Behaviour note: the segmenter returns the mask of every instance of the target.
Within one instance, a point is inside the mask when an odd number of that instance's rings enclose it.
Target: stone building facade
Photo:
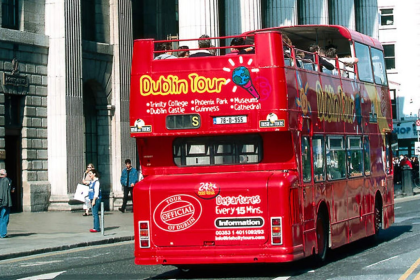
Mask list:
[[[87,163],[93,163],[99,171],[107,209],[115,209],[121,204],[122,192],[119,178],[126,158],[132,158],[134,166],[138,166],[135,142],[129,135],[129,100],[132,41],[137,38],[148,38],[165,39],[172,35],[181,38],[196,38],[205,33],[214,36],[234,35],[249,30],[284,25],[307,24],[341,24],[375,37],[377,36],[377,0],[152,0],[2,0],[0,15],[0,167],[8,169],[8,174],[17,190],[14,196],[14,211],[68,210],[81,207],[70,202]]]

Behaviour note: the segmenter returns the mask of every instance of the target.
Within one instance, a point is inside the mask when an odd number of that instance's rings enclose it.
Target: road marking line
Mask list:
[[[408,220],[413,219],[419,218],[419,216],[411,216],[409,217],[398,217],[394,218],[394,223],[401,223]]]
[[[407,279],[410,274],[415,270],[420,263],[420,258],[419,258],[399,279],[399,280],[403,280]]]
[[[281,276],[283,277],[278,277],[271,280],[286,280],[290,278],[292,276]]]
[[[60,272],[52,273],[40,275],[17,279],[18,280],[44,280],[53,279],[57,277],[59,275],[67,271],[62,271]]]
[[[394,210],[402,208],[403,207],[394,207]]]
[[[383,262],[385,262],[392,259],[396,258],[399,256],[396,256],[389,258],[378,262],[367,266],[363,268],[368,268]]]
[[[57,263],[64,262],[61,260],[58,260],[54,261],[46,261],[31,263],[23,264],[19,266],[21,267],[27,267],[38,266],[48,264]]]
[[[420,272],[419,272],[414,279],[415,280],[419,280],[420,278]]]

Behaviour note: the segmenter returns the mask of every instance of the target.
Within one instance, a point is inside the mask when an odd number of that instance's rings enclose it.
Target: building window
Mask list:
[[[95,35],[96,31],[95,18],[96,15],[95,10],[95,1],[91,0],[83,0],[81,1],[82,21],[82,39],[85,40],[91,41],[95,41]]]
[[[96,107],[96,102],[95,97],[93,91],[89,87],[85,85],[84,87],[83,106],[85,126],[85,157],[86,163],[93,163],[98,169],[98,133],[97,129],[98,125],[97,117],[98,113]]]
[[[381,15],[381,26],[389,26],[394,24],[394,22],[393,9],[380,9]]]
[[[383,45],[384,51],[385,61],[387,71],[388,70],[395,69],[395,46],[394,44],[390,44],[388,45]]]
[[[13,29],[17,30],[18,28],[18,0],[2,0],[2,27],[5,28]]]
[[[392,118],[395,120],[397,120],[397,112],[396,95],[396,90],[394,89],[390,89],[391,106],[392,108]]]
[[[21,97],[18,95],[5,95],[5,127],[8,128],[19,128],[22,126],[21,109],[20,102],[21,104]]]

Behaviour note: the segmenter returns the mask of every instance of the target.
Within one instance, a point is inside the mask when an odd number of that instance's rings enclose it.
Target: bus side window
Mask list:
[[[366,176],[371,175],[371,167],[370,152],[370,148],[369,139],[366,135],[363,140],[364,159],[364,171]]]
[[[348,169],[348,176],[349,178],[362,176],[363,174],[363,157],[362,142],[360,137],[348,137],[347,140],[347,151],[348,159],[347,163]]]
[[[312,141],[313,155],[314,177],[314,181],[317,182],[325,181],[325,160],[324,155],[325,147],[324,138],[321,136],[314,136]]]
[[[383,53],[382,51],[375,48],[371,48],[372,61],[375,80],[376,85],[377,84],[386,86],[387,84],[386,70]]]
[[[328,143],[326,151],[327,165],[327,176],[329,180],[334,180],[341,179],[346,177],[346,156],[344,146],[344,142],[343,137],[339,136],[329,136],[327,143]]]
[[[303,181],[306,182],[311,182],[312,178],[311,173],[311,165],[310,146],[309,137],[305,136],[306,137],[302,137],[301,145],[302,161],[302,169]]]
[[[386,167],[386,174],[390,174],[392,169],[391,167],[392,165],[392,161],[391,150],[392,152],[391,145],[391,134],[389,133],[387,133],[385,139],[385,143]]]

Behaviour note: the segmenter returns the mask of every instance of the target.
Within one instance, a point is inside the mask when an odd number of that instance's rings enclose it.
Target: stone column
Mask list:
[[[206,34],[212,37],[219,37],[219,23],[218,0],[179,0],[179,38],[182,39],[199,38],[202,34]],[[192,48],[198,48],[197,42],[190,41],[184,43]],[[217,46],[218,46],[220,42],[211,42]]]
[[[49,210],[66,210],[70,209],[68,202],[68,193],[74,192],[76,186],[79,182],[84,165],[83,145],[84,141],[82,86],[82,65],[80,1],[46,0],[46,33],[50,39],[50,44],[48,60],[48,153],[48,178],[51,184],[51,194]]]
[[[111,43],[114,49],[112,77],[112,105],[108,105],[111,117],[112,141],[112,160],[111,189],[109,206],[111,210],[121,205],[123,194],[120,182],[120,175],[126,158],[131,158],[133,167],[137,167],[137,154],[136,150],[135,139],[130,137],[129,108],[130,84],[131,64],[133,40],[132,23],[132,6],[131,1],[121,0],[110,0],[111,26]],[[115,198],[118,200],[114,207]]]
[[[354,30],[356,29],[355,12],[355,6],[354,1],[344,0],[336,0],[334,1],[330,1],[329,10],[329,23],[335,25],[341,25],[351,29]]]
[[[247,31],[254,30],[262,28],[261,15],[261,0],[230,0],[225,2],[225,31],[227,36],[232,35],[237,35]]]
[[[368,35],[377,39],[378,37],[379,22],[378,21],[378,7],[377,0],[355,0],[356,16],[356,27],[358,32]]]
[[[298,23],[303,25],[310,24],[329,24],[328,15],[328,0],[298,0],[298,10],[299,8],[298,15]]]
[[[265,20],[264,27],[272,27],[283,26],[296,25],[298,24],[297,17],[297,0],[267,0],[267,5],[265,13]]]

